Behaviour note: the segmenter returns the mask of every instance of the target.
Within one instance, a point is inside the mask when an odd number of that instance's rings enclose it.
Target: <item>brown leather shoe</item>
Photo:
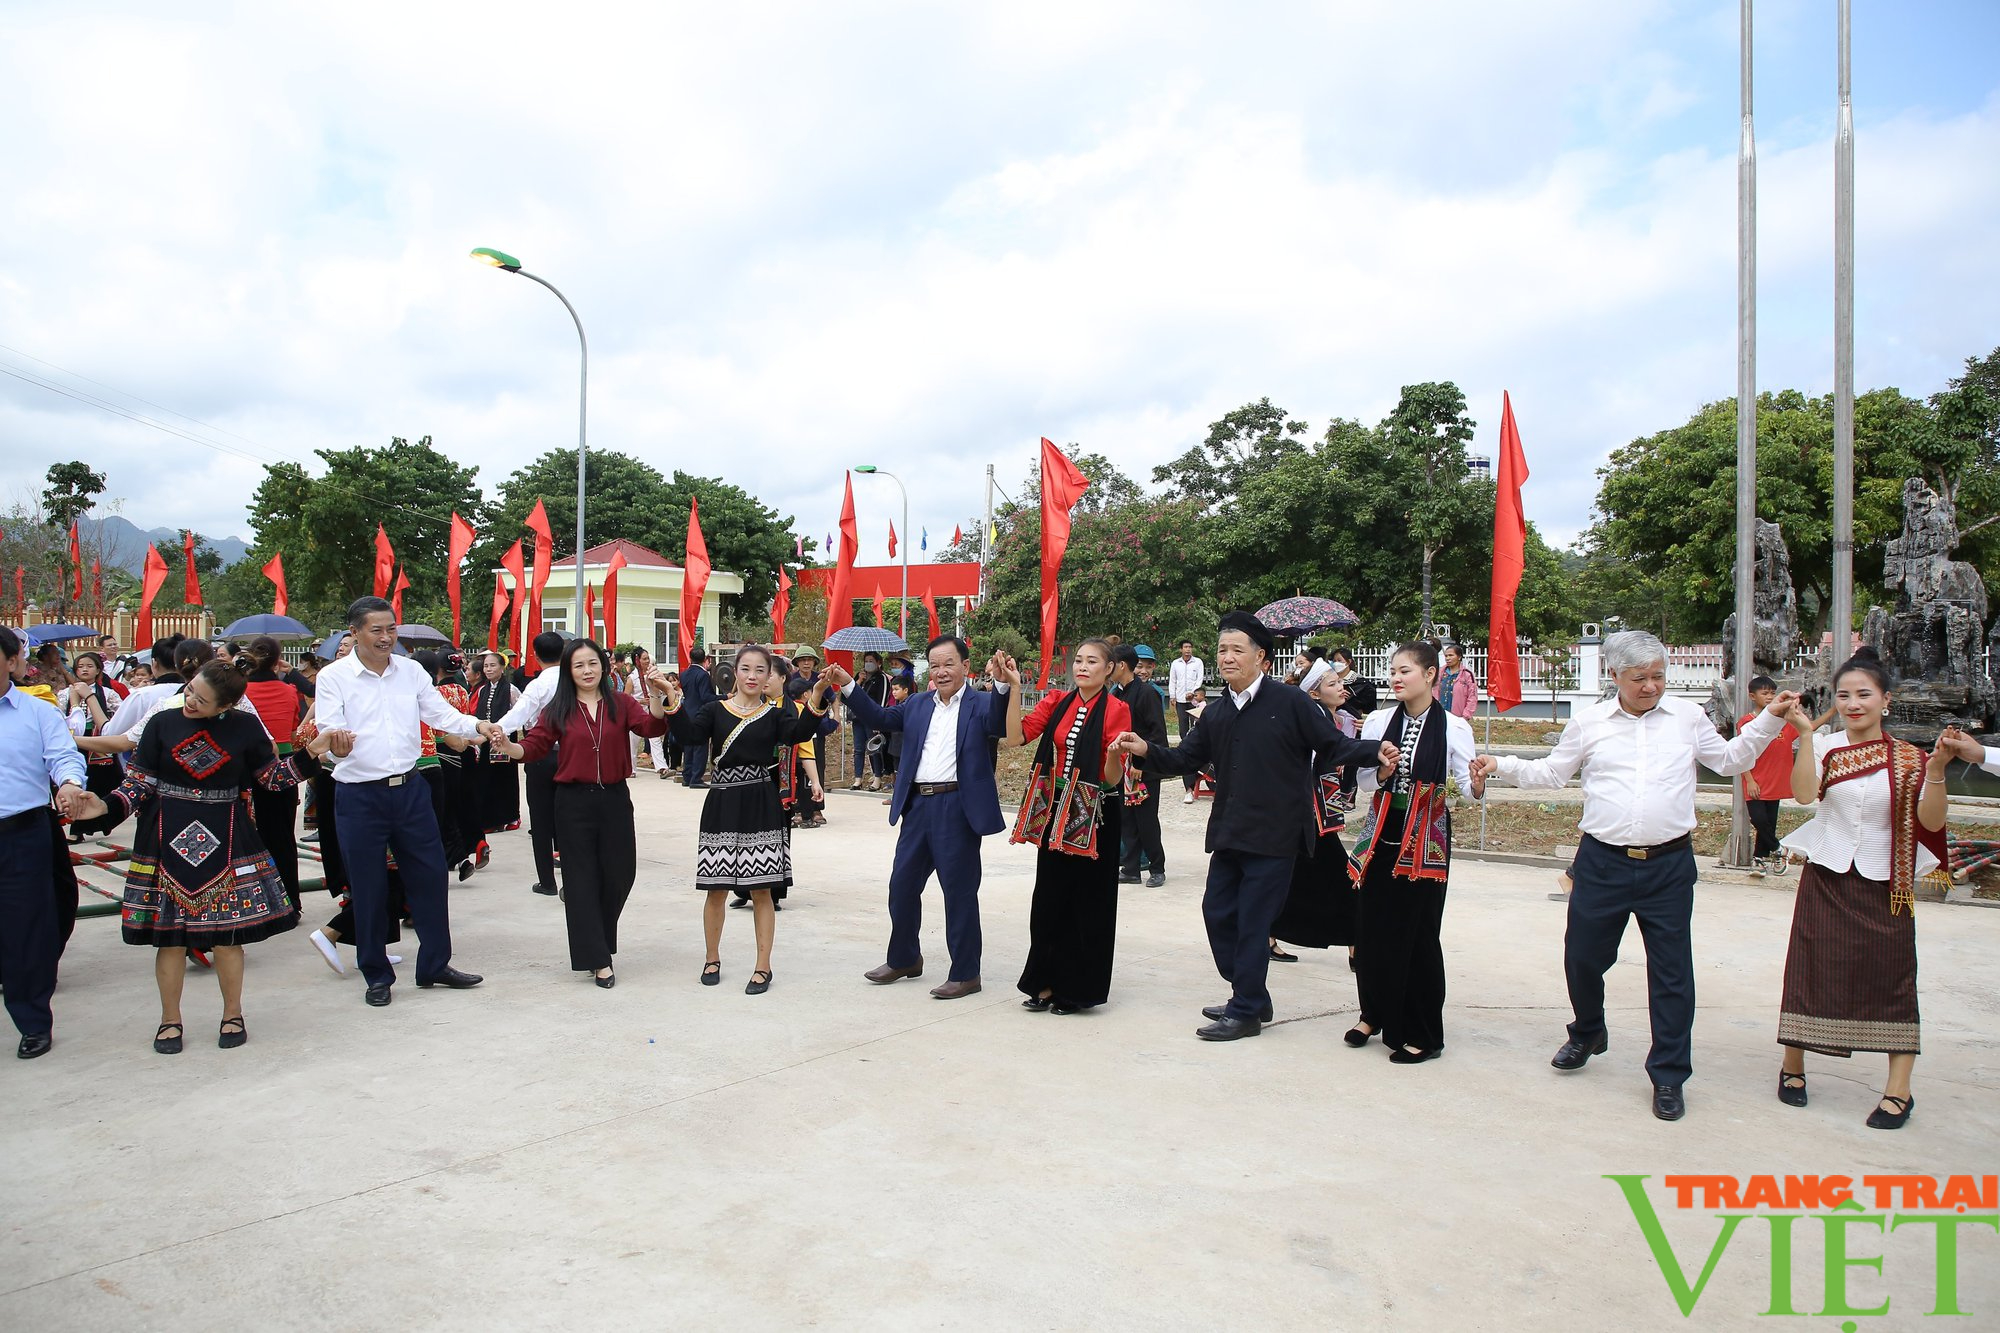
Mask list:
[[[964,981],[948,981],[929,992],[936,998],[946,1000],[960,998],[980,992],[982,988],[981,981],[977,978]]]
[[[879,985],[888,984],[903,978],[921,977],[924,968],[921,959],[914,967],[904,968],[893,967],[885,963],[865,973],[865,978],[871,982]]]

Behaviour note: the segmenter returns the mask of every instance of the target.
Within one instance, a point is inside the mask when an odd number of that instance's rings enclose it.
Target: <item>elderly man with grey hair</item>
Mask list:
[[[1695,1007],[1690,921],[1697,870],[1692,845],[1698,764],[1726,776],[1745,772],[1781,730],[1798,695],[1783,692],[1732,740],[1723,739],[1700,707],[1666,694],[1667,651],[1655,636],[1628,631],[1607,639],[1604,659],[1616,682],[1616,695],[1584,708],[1570,720],[1552,752],[1539,760],[1481,755],[1472,772],[1525,787],[1559,788],[1580,771],[1584,800],[1565,940],[1565,971],[1575,1019],[1551,1064],[1560,1071],[1576,1071],[1607,1047],[1603,976],[1615,961],[1628,920],[1636,916],[1645,946],[1652,1036],[1646,1067],[1653,1085],[1653,1114],[1666,1121],[1684,1115],[1683,1084],[1691,1073],[1691,1033]]]

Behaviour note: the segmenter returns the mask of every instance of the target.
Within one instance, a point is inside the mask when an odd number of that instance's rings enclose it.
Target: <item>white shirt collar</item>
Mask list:
[[[1265,678],[1262,674],[1254,679],[1250,686],[1241,692],[1231,689],[1230,696],[1235,706],[1239,710],[1254,698]]]

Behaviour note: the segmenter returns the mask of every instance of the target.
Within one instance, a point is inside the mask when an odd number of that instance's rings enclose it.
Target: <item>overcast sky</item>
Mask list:
[[[939,537],[979,508],[986,462],[1015,493],[1041,435],[1103,452],[1143,481],[1228,409],[1263,396],[1309,419],[1381,417],[1406,382],[1455,379],[1491,453],[1504,389],[1511,390],[1531,468],[1528,515],[1559,541],[1585,526],[1606,452],[1734,393],[1737,6],[1713,3],[944,3],[199,5],[12,3],[0,14],[0,364],[168,421],[139,398],[207,424],[186,432],[267,460],[428,434],[492,485],[542,450],[575,442],[576,340],[549,293],[464,258],[478,244],[509,250],[568,293],[591,335],[591,443],[741,484],[821,538],[835,524],[843,465],[875,461],[909,481],[913,524]],[[1858,381],[1926,394],[2000,339],[2000,4],[1862,1],[1856,8]],[[1766,0],[1758,12],[1761,384],[1830,390],[1834,4]],[[260,466],[0,374],[0,503],[36,489],[50,460],[89,459],[135,522],[241,535]],[[857,478],[865,558],[882,556],[894,487]]]

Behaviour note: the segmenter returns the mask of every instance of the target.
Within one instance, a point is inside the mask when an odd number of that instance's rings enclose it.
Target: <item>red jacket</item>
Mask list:
[[[630,695],[608,692],[601,695],[597,717],[593,720],[581,704],[574,711],[559,738],[554,729],[551,712],[545,709],[540,719],[521,739],[525,763],[543,759],[560,741],[554,782],[608,785],[626,780],[632,775],[632,748],[627,736],[634,734],[647,738],[663,736],[669,727],[665,717],[653,717],[645,706]]]

